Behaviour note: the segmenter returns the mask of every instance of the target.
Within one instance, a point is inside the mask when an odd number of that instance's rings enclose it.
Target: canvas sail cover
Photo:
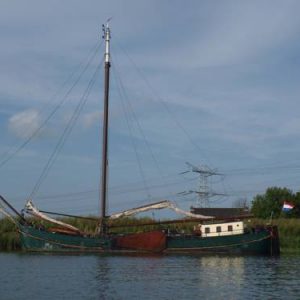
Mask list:
[[[172,210],[180,214],[182,214],[189,217],[201,219],[206,220],[215,218],[211,216],[207,216],[196,214],[191,213],[183,210],[179,208],[174,204],[168,200],[164,200],[159,202],[143,206],[136,208],[131,209],[118,213],[110,215],[110,219],[117,219],[121,217],[126,217],[131,216],[135,214],[143,212],[154,209],[162,209],[167,208]]]
[[[59,225],[74,231],[78,232],[81,231],[77,228],[71,225],[60,221],[52,218],[41,212],[35,207],[31,200],[28,200],[25,206],[26,212],[34,216],[49,222],[52,223]]]

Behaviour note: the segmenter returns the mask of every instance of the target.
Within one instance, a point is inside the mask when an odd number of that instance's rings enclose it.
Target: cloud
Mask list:
[[[98,111],[93,111],[95,112],[90,112],[83,115],[82,120],[83,124],[85,128],[89,128],[91,127],[95,124],[100,123],[100,121],[102,117],[102,112]]]
[[[165,41],[160,41],[155,48],[146,43],[141,45],[146,49],[140,49],[136,56],[140,63],[150,69],[154,65],[167,69],[191,69],[199,67],[213,67],[233,65],[257,61],[261,62],[271,60],[274,54],[282,55],[283,51],[293,43],[297,43],[299,32],[299,19],[297,13],[299,9],[299,1],[289,1],[283,2],[279,1],[269,2],[254,1],[246,3],[238,3],[234,1],[227,1],[216,5],[197,4],[197,8],[191,14],[191,6],[187,5],[187,13],[180,18],[164,24],[159,23],[161,34],[165,35]],[[169,17],[165,15],[160,19]]]
[[[112,15],[112,81],[110,111],[112,143],[117,142],[110,148],[118,150],[112,158],[119,163],[125,161],[121,155],[132,157],[131,139],[120,104],[114,77],[114,66],[120,72],[127,94],[124,98],[134,103],[133,108],[152,148],[166,168],[166,172],[177,172],[187,159],[197,164],[204,156],[192,147],[186,137],[170,117],[164,108],[150,100],[164,99],[176,119],[213,161],[216,166],[251,166],[258,161],[263,164],[266,160],[290,159],[297,156],[300,148],[299,135],[300,124],[298,120],[299,102],[299,41],[300,20],[298,16],[300,5],[298,1],[263,1],[239,2],[230,0],[218,3],[192,0],[188,3],[177,0],[171,2],[134,0],[130,4],[120,1],[90,1],[88,6],[80,0],[53,1],[45,3],[35,0],[29,0],[24,3],[11,1],[2,7],[0,13],[1,48],[0,53],[0,96],[1,108],[0,117],[2,142],[0,146],[5,150],[12,140],[5,129],[19,138],[26,138],[36,130],[41,123],[40,107],[56,102],[49,99],[75,69],[79,62],[83,61],[96,43],[100,41],[101,23]],[[85,109],[79,120],[79,124],[85,132],[77,135],[78,146],[70,148],[66,156],[77,155],[89,156],[95,148],[80,142],[83,138],[87,140],[95,133],[92,127],[100,126],[102,114],[100,100],[103,83],[97,82]],[[71,114],[62,112],[50,125],[57,138],[60,125],[65,126]],[[157,93],[153,94],[132,63],[121,50],[120,46],[126,51]],[[143,146],[137,129],[132,134],[141,150]],[[64,184],[75,174],[66,167]],[[89,79],[83,77],[78,88],[85,87]],[[47,144],[45,148],[35,145],[41,154],[50,149]],[[144,162],[150,166],[150,155],[145,156]],[[78,97],[82,94],[75,89],[71,96]],[[135,120],[131,117],[132,127],[136,129]],[[96,57],[96,61],[101,60],[102,54]],[[249,180],[245,180],[245,187],[250,184]],[[135,176],[136,171],[127,178]]]
[[[8,123],[8,127],[9,131],[19,138],[25,139],[31,136],[41,125],[41,119],[40,115],[38,111],[34,109],[29,109],[15,114],[11,117],[9,118]]]

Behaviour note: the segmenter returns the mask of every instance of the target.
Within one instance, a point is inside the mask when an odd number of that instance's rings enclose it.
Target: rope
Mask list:
[[[133,136],[132,129],[130,125],[129,119],[129,115],[124,102],[123,95],[123,93],[124,94],[126,98],[126,93],[124,92],[124,88],[121,81],[119,76],[118,75],[117,70],[116,73],[116,78],[115,78],[117,85],[117,89],[121,100],[122,108],[124,112],[126,123],[129,130],[129,132],[137,161],[139,170],[143,181],[144,187],[147,193],[148,197],[151,197],[150,192],[142,166],[138,151],[137,150],[137,146],[135,140]]]
[[[136,69],[141,78],[157,100],[165,109],[169,115],[176,125],[180,128],[187,138],[191,144],[192,145],[203,155],[208,162],[210,162],[207,156],[203,151],[197,144],[193,139],[189,133],[182,125],[172,112],[167,104],[160,96],[152,86],[138,66],[135,63],[126,50],[116,41],[116,43]]]
[[[50,156],[46,164],[43,169],[41,174],[36,183],[28,199],[32,199],[39,189],[42,183],[48,175],[49,171],[55,162],[57,158],[67,139],[72,131],[77,120],[83,108],[86,103],[92,87],[94,84],[96,76],[99,71],[104,59],[104,57],[101,62],[97,67],[88,85],[74,111],[60,138],[54,150]]]
[[[9,156],[7,152],[6,153],[4,153],[8,155],[8,157],[4,159],[0,162],[0,168],[2,167],[9,161],[19,153],[22,149],[26,147],[26,146],[32,139],[36,137],[49,121],[58,110],[67,100],[67,98],[84,74],[90,65],[92,61],[96,55],[102,43],[101,43],[90,56],[86,65],[70,88],[66,93],[63,98],[55,107],[41,125],[17,148],[18,149],[13,150]]]
[[[127,100],[128,106],[137,125],[137,127],[140,132],[143,139],[145,145],[147,149],[148,149],[156,167],[159,175],[163,183],[165,183],[165,179],[163,175],[162,176],[163,172],[160,166],[156,157],[155,156],[151,146],[148,140],[147,139],[143,129],[135,112],[133,108],[133,106],[127,94],[123,84],[120,78],[119,74],[115,68],[114,68],[116,71],[117,76],[118,74],[118,80],[119,78],[120,85],[125,96],[125,100]]]

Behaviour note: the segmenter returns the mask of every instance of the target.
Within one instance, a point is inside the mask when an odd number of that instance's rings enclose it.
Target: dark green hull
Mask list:
[[[21,240],[22,248],[25,250],[33,251],[50,252],[103,252],[107,250],[111,249],[111,239],[107,237],[95,237],[75,236],[64,234],[53,233],[43,230],[38,229],[30,226],[24,225],[19,225],[20,236]]]
[[[198,237],[193,235],[184,237],[182,236],[172,236],[168,237],[167,242],[166,252],[175,252],[180,253],[184,252],[215,253],[222,253],[266,255],[277,255],[280,253],[278,236],[274,236],[267,230],[263,230],[256,233],[251,233],[236,235],[209,237]]]
[[[237,235],[210,237],[201,237],[194,235],[176,235],[166,236],[164,244],[160,252],[165,253],[221,253],[267,255],[279,255],[279,240],[276,227],[271,227],[258,232],[254,232]],[[97,253],[106,252],[128,252],[128,249],[116,248],[116,237],[111,236],[103,237],[72,236],[67,234],[53,233],[30,226],[26,225],[20,225],[19,228],[21,238],[22,248],[28,251],[51,252],[93,252]],[[130,250],[137,252],[142,252],[140,248]],[[136,244],[140,244],[138,240]],[[137,239],[140,237],[137,234]],[[151,248],[147,251],[151,251]]]

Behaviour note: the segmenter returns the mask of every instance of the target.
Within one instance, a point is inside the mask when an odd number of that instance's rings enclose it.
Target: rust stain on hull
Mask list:
[[[166,247],[166,236],[163,232],[159,231],[151,231],[153,232],[136,233],[118,237],[115,238],[114,243],[113,243],[115,248],[120,250],[124,249],[125,250],[136,250],[154,252],[159,252],[163,251]]]

